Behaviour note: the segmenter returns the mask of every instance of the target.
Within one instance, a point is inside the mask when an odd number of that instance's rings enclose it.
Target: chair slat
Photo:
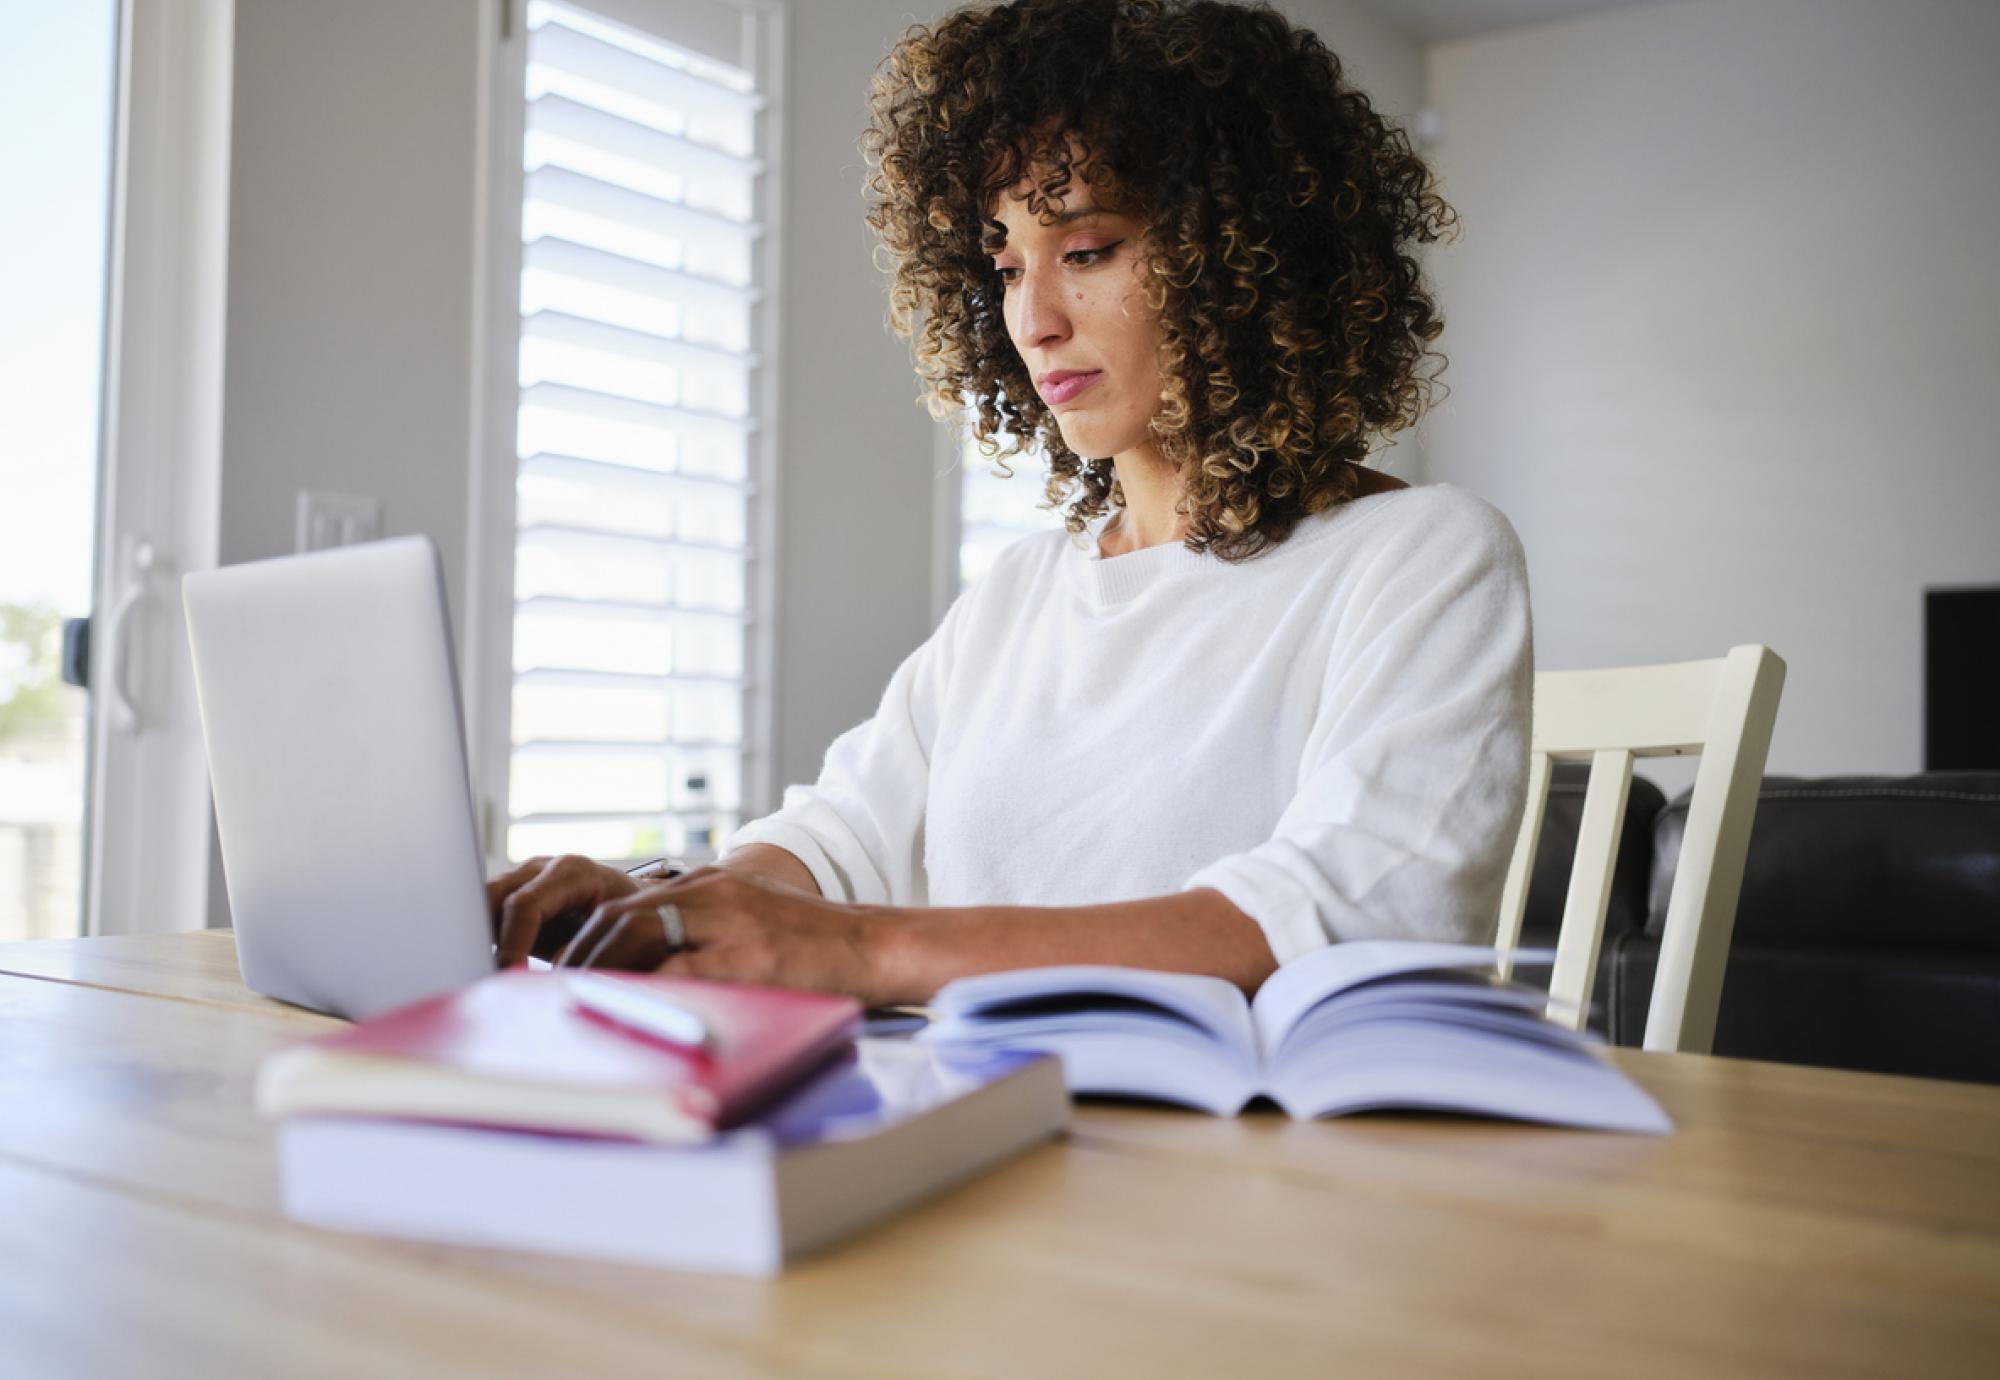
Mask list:
[[[1511,976],[1513,950],[1519,946],[1526,905],[1540,833],[1544,819],[1552,772],[1552,761],[1545,753],[1530,753],[1526,804],[1504,887],[1496,945],[1502,950],[1498,968],[1502,979]]]
[[[1606,746],[1622,746],[1638,756],[1668,755],[1699,751],[1707,735],[1719,659],[1641,667],[1549,673],[1537,678],[1532,749],[1562,758],[1583,758]]]
[[[1582,817],[1551,982],[1548,1012],[1551,1019],[1578,1030],[1586,1024],[1595,972],[1601,946],[1619,837],[1632,776],[1633,754],[1622,747],[1596,751],[1586,791]]]
[[[1734,647],[1721,665],[1704,756],[1696,779],[1664,927],[1658,969],[1648,1014],[1645,1049],[1709,1054],[1757,801],[1785,675],[1785,663],[1766,647]]]

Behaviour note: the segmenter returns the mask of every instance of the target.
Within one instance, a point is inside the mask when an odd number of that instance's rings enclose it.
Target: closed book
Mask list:
[[[697,1146],[674,1146],[375,1118],[293,1116],[279,1130],[283,1200],[288,1216],[323,1227],[456,1244],[524,1250],[682,1269],[764,1275],[1059,1134],[1067,1126],[1069,1103],[1057,1061],[1046,1056],[1004,1051],[944,1050],[906,1039],[864,1040],[757,1121]]]
[[[1072,1092],[1143,1097],[1233,1116],[1261,1094],[1300,1119],[1388,1108],[1455,1112],[1585,1128],[1660,1133],[1672,1129],[1666,1114],[1642,1089],[1600,1057],[1587,1037],[1544,1017],[1545,995],[1493,976],[1498,952],[1484,947],[1396,941],[1360,941],[1331,945],[1283,965],[1248,1001],[1237,987],[1216,978],[1115,967],[1071,966],[1009,971],[953,981],[938,993],[925,1040],[963,1047],[1032,1049],[1060,1055]]]
[[[592,974],[593,980],[620,983],[667,998],[707,1026],[706,1047],[680,1047],[612,1024],[579,1004],[565,972],[506,970],[452,992],[408,1005],[332,1034],[278,1052],[260,1067],[256,1101],[266,1115],[332,1114],[403,1117],[682,1143],[700,1142],[747,1118],[850,1045],[862,1011],[852,999],[810,992],[632,974]]]

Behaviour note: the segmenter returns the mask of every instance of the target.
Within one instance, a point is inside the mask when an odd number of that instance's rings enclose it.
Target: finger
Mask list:
[[[566,855],[548,861],[533,878],[517,888],[501,902],[499,960],[501,967],[518,966],[532,953],[543,925],[566,912],[587,911],[601,899],[595,877],[596,866],[587,859]]]
[[[547,890],[545,882],[555,860],[540,858],[515,871],[529,873],[524,879],[516,881],[499,899],[494,910],[494,922],[498,962],[502,968],[521,963],[530,951],[540,924],[540,913]]]
[[[582,950],[582,955],[576,966],[586,969],[601,964],[621,968],[627,965],[619,961],[622,956],[618,941],[636,933],[633,923],[634,915],[628,911],[611,919],[602,936],[586,946],[572,946]]]
[[[606,902],[603,909],[609,912],[630,912],[639,915],[644,922],[641,931],[664,937],[665,927],[657,913],[662,906],[671,905],[680,913],[683,946],[694,947],[709,942],[727,932],[731,919],[727,899],[698,881],[692,882],[686,876],[646,885],[628,896]]]
[[[717,914],[703,912],[699,889],[688,889],[679,878],[641,889],[629,897],[605,904],[605,912],[634,916],[630,932],[634,945],[620,954],[635,954],[640,967],[655,968],[674,953],[697,945],[716,930]],[[666,920],[660,911],[670,905],[678,912],[680,933],[678,946],[671,941]]]
[[[527,860],[513,868],[495,876],[486,883],[487,902],[496,938],[498,934],[500,906],[506,897],[538,873],[551,860],[545,856],[538,856]]]
[[[501,948],[504,937],[506,913],[504,908],[506,900],[551,863],[551,858],[535,858],[487,882],[490,934],[498,952]],[[581,907],[570,907],[553,916],[545,916],[534,926],[528,952],[545,956],[547,950],[558,946],[572,935],[586,913]]]
[[[552,966],[586,969],[597,965],[610,944],[630,929],[630,915],[626,913],[613,914],[601,909],[587,919],[570,941],[551,958]]]
[[[579,925],[567,941],[554,952],[547,956],[551,967],[564,967],[575,966],[602,938],[606,932],[609,922],[602,911],[593,913]]]
[[[633,908],[624,902],[600,907],[579,930],[576,936],[552,959],[555,967],[641,969],[653,969],[671,953],[659,915],[644,908]]]
[[[656,915],[628,912],[614,921],[604,940],[590,949],[587,962],[592,966],[638,971],[651,971],[674,952]]]

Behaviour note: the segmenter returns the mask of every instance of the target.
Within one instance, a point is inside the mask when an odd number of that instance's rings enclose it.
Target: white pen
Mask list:
[[[699,1050],[710,1048],[711,1036],[707,1025],[696,1012],[638,984],[604,977],[580,975],[567,978],[566,991],[577,1005],[617,1025],[676,1046]]]

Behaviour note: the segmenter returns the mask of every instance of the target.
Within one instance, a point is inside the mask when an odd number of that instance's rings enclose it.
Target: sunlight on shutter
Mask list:
[[[758,182],[757,113],[765,104],[750,74],[568,4],[529,4],[521,300],[513,703],[507,850],[512,858],[571,851],[609,860],[672,854],[699,858],[739,823],[744,806],[746,657],[751,619],[751,441],[758,428],[755,335]]]

